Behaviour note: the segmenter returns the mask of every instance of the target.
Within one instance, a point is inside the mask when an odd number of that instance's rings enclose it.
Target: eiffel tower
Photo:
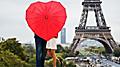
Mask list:
[[[70,54],[71,53],[75,52],[76,47],[79,45],[80,45],[80,43],[87,39],[92,39],[97,41],[103,44],[104,47],[106,52],[109,53],[115,52],[114,51],[114,50],[117,46],[117,45],[112,36],[111,33],[110,27],[107,27],[105,19],[103,14],[102,9],[100,4],[103,2],[99,0],[84,0],[84,2],[82,2],[83,8],[82,14],[81,16],[80,23],[78,27],[75,27],[75,35],[73,41],[73,42],[70,47],[69,49],[71,50]],[[93,11],[95,13],[94,17],[95,15],[97,25],[95,26],[86,26],[87,19],[88,13],[88,11]]]

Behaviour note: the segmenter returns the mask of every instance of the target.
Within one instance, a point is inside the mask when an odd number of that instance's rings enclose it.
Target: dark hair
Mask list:
[[[54,36],[54,38],[58,38],[58,36]]]

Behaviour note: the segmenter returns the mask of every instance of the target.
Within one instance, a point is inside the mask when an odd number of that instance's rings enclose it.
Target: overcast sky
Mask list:
[[[7,39],[7,38],[16,37],[19,41],[24,43],[29,42],[34,42],[33,36],[34,36],[32,32],[28,26],[25,20],[25,11],[29,5],[31,3],[35,1],[38,1],[36,0],[0,0],[0,37],[3,37]],[[107,25],[111,27],[111,32],[114,38],[117,42],[120,42],[120,27],[119,29],[120,25],[120,0],[103,0],[103,3],[101,4],[103,12]],[[82,5],[81,4],[83,0],[58,0],[66,7],[67,13],[67,19],[66,23],[64,27],[65,27],[67,31],[66,36],[67,34],[67,42],[70,42],[71,43],[75,34],[74,29],[75,27],[79,25],[79,21],[81,16],[82,9]],[[87,25],[95,25],[95,18],[92,11],[88,15],[88,21]],[[49,0],[40,0],[43,1],[51,1]],[[60,36],[59,36],[58,41],[59,43],[60,37]],[[91,20],[92,19],[94,20]]]

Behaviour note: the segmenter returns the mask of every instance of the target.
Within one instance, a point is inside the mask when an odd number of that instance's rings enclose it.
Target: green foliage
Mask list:
[[[116,48],[113,53],[114,56],[119,57],[120,57],[120,48]]]
[[[105,52],[105,48],[103,47],[89,46],[91,47],[85,48],[85,51],[91,52],[99,54],[103,54],[101,53]]]
[[[11,52],[12,53],[13,53],[19,57],[23,60],[26,60],[26,52],[25,54],[23,47],[22,49],[21,42],[20,44],[17,40],[16,42],[16,38],[10,38],[12,39],[7,39],[7,40],[0,43],[0,50],[5,51],[7,50]]]
[[[22,59],[19,59],[17,55],[15,55],[9,51],[1,51],[0,56],[0,67],[29,67],[31,65],[27,63],[26,62],[21,60]]]
[[[53,67],[53,59],[50,59],[45,62],[45,67]]]
[[[34,53],[35,55],[35,50],[33,46],[33,44],[25,44],[23,47],[25,51],[30,58],[33,58]]]
[[[79,56],[79,53],[81,52],[77,51],[75,52],[75,56]]]
[[[74,62],[71,61],[67,63],[66,66],[67,67],[76,67],[76,64],[75,66]]]
[[[27,44],[23,45],[24,44],[18,43],[20,42],[15,39],[17,38],[9,38],[11,39],[4,40],[1,42],[0,43],[0,67],[35,67],[36,65],[36,59],[35,50],[31,44]],[[61,64],[65,67],[75,67],[75,64],[72,62],[68,62],[64,60],[68,55],[69,57],[69,51],[67,47],[64,49],[62,46],[58,45],[57,48],[58,48],[56,52],[57,52],[56,55],[60,60],[61,62],[62,63],[58,62],[57,60],[57,67],[61,67]],[[46,67],[53,67],[52,59],[48,59],[47,61],[46,59],[45,66]]]
[[[56,53],[60,53],[64,51],[64,49],[61,45],[57,45],[57,48]]]
[[[5,40],[1,42],[0,43],[0,67],[35,67],[35,57],[31,58],[29,56],[26,50],[26,49],[23,48],[21,43],[20,43],[15,39],[17,38],[12,38]],[[31,64],[32,63],[34,64]]]
[[[56,67],[76,67],[75,63],[71,61],[66,61],[62,59],[61,62],[57,61],[57,63]],[[50,59],[45,62],[45,67],[53,67],[53,59]]]
[[[75,54],[71,53],[73,54],[70,54],[71,50],[70,51],[68,47],[65,47],[63,53],[62,52],[62,57],[65,58],[71,56],[75,56]]]
[[[34,56],[31,58],[30,57],[29,64],[31,64],[31,67],[35,67],[36,65],[36,55],[32,55]]]

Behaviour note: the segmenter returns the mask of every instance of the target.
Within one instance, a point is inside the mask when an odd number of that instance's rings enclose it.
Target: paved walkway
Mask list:
[[[120,67],[120,64],[118,64],[114,62],[107,60],[102,60],[102,64],[109,66],[110,65],[113,67]]]

